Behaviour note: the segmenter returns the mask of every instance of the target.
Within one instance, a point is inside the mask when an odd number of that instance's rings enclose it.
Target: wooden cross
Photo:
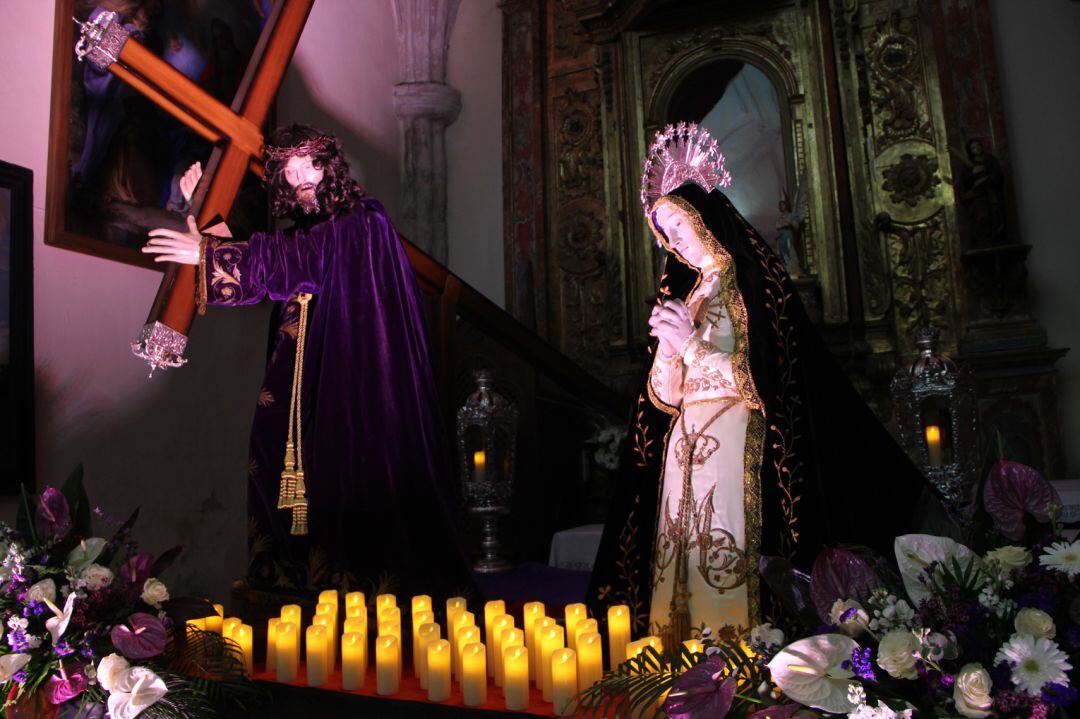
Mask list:
[[[279,0],[268,19],[231,107],[227,107],[130,36],[116,13],[103,12],[92,22],[82,23],[82,36],[75,50],[78,56],[117,76],[215,146],[193,204],[197,208],[196,218],[201,228],[216,216],[228,217],[248,168],[262,176],[262,127],[315,0]],[[189,332],[195,313],[195,267],[186,265],[169,264],[145,324],[132,350],[149,363],[151,370],[181,366]]]

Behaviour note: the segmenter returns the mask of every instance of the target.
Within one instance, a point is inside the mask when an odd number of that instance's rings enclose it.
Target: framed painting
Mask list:
[[[274,4],[269,0],[168,0],[56,0],[45,243],[146,268],[163,269],[140,251],[151,227],[183,228],[187,207],[177,185],[184,171],[197,160],[205,167],[213,146],[110,73],[78,59],[74,53],[79,31],[72,18],[83,23],[107,11],[115,12],[135,39],[225,104],[230,106]],[[257,179],[249,175],[228,220],[238,234],[267,228],[269,220],[266,194]]]
[[[32,170],[0,161],[0,394],[4,400],[0,432],[3,456],[8,458],[14,471],[0,473],[0,495],[17,494],[22,483],[32,490],[34,486],[34,395],[32,303],[32,197],[33,177]]]

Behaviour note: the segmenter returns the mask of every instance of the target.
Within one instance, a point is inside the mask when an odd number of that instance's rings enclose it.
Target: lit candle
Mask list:
[[[464,646],[461,652],[462,671],[461,686],[465,706],[479,706],[487,702],[487,690],[486,649],[483,643],[474,642]]]
[[[552,677],[551,670],[553,653],[564,648],[565,634],[563,627],[557,625],[545,629],[542,634],[542,641],[540,649],[540,667],[538,667],[538,676],[542,674],[542,689],[544,701],[552,702]]]
[[[433,622],[429,622],[420,626],[418,637],[418,650],[419,660],[417,671],[421,689],[427,689],[428,685],[427,658],[427,647],[429,643],[441,639],[441,626]]]
[[[222,604],[213,604],[214,612],[206,618],[206,631],[221,634],[223,629],[223,621],[224,609]]]
[[[413,671],[418,677],[420,664],[419,630],[424,625],[430,623],[434,623],[434,614],[429,610],[423,610],[413,614],[411,626],[412,634]]]
[[[267,635],[266,671],[276,671],[276,636],[277,628],[280,622],[280,618],[272,618],[268,620]]]
[[[683,642],[682,645],[690,655],[699,654],[704,652],[704,647],[701,641],[694,639],[688,639]],[[689,657],[688,657],[683,660],[683,667],[688,669],[693,665]]]
[[[316,605],[315,615],[327,615],[337,617],[338,606],[335,604],[321,602]]]
[[[465,598],[459,597],[453,597],[446,600],[446,605],[447,627],[451,629],[456,629],[455,621],[459,613],[466,611],[467,607]]]
[[[442,702],[449,698],[451,679],[451,649],[449,641],[441,638],[427,643],[427,660],[428,686],[427,690],[428,700],[434,702]]]
[[[488,655],[487,660],[489,675],[495,677],[494,669],[495,657],[500,656],[495,653],[496,644],[492,632],[492,624],[496,618],[506,613],[504,600],[492,600],[485,603],[484,610],[484,637]]]
[[[198,618],[196,619],[191,619],[187,620],[186,625],[189,628],[205,632],[207,629],[207,623],[205,618]]]
[[[559,649],[551,656],[552,696],[554,711],[557,716],[568,716],[573,709],[574,699],[578,692],[577,663],[574,649]]]
[[[414,617],[417,613],[425,611],[429,612],[433,609],[432,598],[428,595],[418,595],[411,598],[411,613]]]
[[[381,636],[376,639],[375,645],[376,649],[377,693],[383,696],[395,695],[399,690],[400,682],[400,647],[398,639],[393,636]]]
[[[514,647],[525,647],[524,642],[524,631],[511,626],[502,630],[499,636],[499,640],[500,656],[505,657],[505,652],[507,648]],[[498,681],[505,683],[505,661],[498,674]]]
[[[339,595],[337,590],[333,589],[320,591],[318,598],[318,604],[331,604],[336,608],[339,604]]]
[[[614,669],[626,659],[626,646],[630,640],[630,613],[627,605],[615,605],[608,608],[608,632],[610,669]]]
[[[577,653],[578,667],[578,689],[581,693],[601,680],[603,675],[602,654],[603,641],[601,635],[596,631],[579,634],[577,641],[578,649]]]
[[[232,635],[231,639],[239,645],[243,659],[247,676],[250,677],[253,675],[253,628],[249,625],[242,623],[234,629]]]
[[[491,657],[503,657],[501,640],[502,641],[503,630],[514,628],[514,618],[510,615],[502,614],[494,619],[488,635],[489,641],[494,644],[495,650]],[[501,661],[494,666],[493,678],[496,686],[502,686],[502,672]]]
[[[343,629],[343,633],[354,633],[367,634],[367,625],[366,618],[355,617],[353,618],[347,618],[344,623]]]
[[[325,685],[329,672],[327,660],[329,655],[328,648],[329,644],[326,627],[319,625],[313,625],[308,627],[305,634],[306,642],[306,662],[307,686],[319,687]]]
[[[282,621],[292,623],[299,627],[302,625],[302,610],[300,606],[295,604],[285,605],[281,608],[280,617]]]
[[[461,610],[455,613],[453,621],[448,624],[448,639],[451,639],[453,645],[452,649],[454,657],[454,674],[460,682],[460,646],[456,640],[459,632],[462,628],[470,626],[475,626],[474,615],[466,610]],[[478,638],[473,641],[482,641]]]
[[[276,636],[276,677],[279,682],[294,682],[297,678],[299,662],[299,629],[297,625],[291,622],[282,622],[277,625]]]
[[[529,602],[524,605],[523,616],[523,626],[525,634],[525,643],[529,651],[529,662],[530,680],[535,680],[535,656],[534,654],[535,640],[534,628],[537,621],[545,616],[545,605],[541,602]]]
[[[353,691],[362,689],[366,673],[366,635],[358,632],[348,632],[342,636],[342,686],[344,690]]]
[[[402,616],[400,608],[396,607],[386,607],[379,610],[377,616],[379,623],[390,622],[394,622],[400,626],[402,622]]]
[[[486,475],[486,456],[484,451],[476,451],[474,454],[474,476],[473,478],[475,482],[484,482]]]
[[[536,688],[542,690],[543,688],[543,672],[541,669],[541,651],[544,632],[550,627],[557,626],[557,622],[554,618],[548,617],[541,617],[534,623],[533,638],[533,642],[530,648],[530,657],[529,661],[531,678],[535,683]]]
[[[598,632],[598,622],[594,619],[586,619],[577,621],[573,628],[573,645],[576,651],[578,651],[577,646],[578,639],[582,634],[589,633]],[[571,628],[567,628],[568,633]]]
[[[326,658],[328,669],[332,670],[335,664],[336,652],[336,640],[337,636],[336,629],[332,621],[332,616],[325,614],[313,616],[312,626],[320,627],[324,629],[326,638],[325,644]]]
[[[397,607],[397,603],[396,596],[392,594],[381,594],[376,596],[376,611],[379,612],[384,609],[392,607]]]
[[[454,663],[454,675],[460,683],[462,676],[461,654],[464,647],[471,643],[480,643],[482,638],[479,627],[474,626],[460,627],[455,638],[453,650]]]
[[[400,624],[395,622],[380,622],[378,625],[378,636],[393,636],[398,639],[400,645],[401,637],[401,631]]]
[[[587,608],[585,604],[579,603],[571,604],[565,606],[565,621],[564,625],[566,633],[567,647],[571,649],[575,648],[576,635],[575,630],[578,621],[587,619]]]
[[[942,440],[940,427],[936,425],[927,425],[925,428],[925,433],[928,457],[930,465],[934,467],[939,467],[943,465],[942,454]]]
[[[506,710],[517,711],[527,709],[529,701],[529,657],[527,649],[523,646],[510,646],[505,648],[503,656],[503,668],[504,682],[503,691],[505,699]]]
[[[345,597],[345,607],[347,611],[356,607],[366,607],[366,598],[364,592],[348,592]]]
[[[242,624],[242,619],[235,617],[229,617],[224,619],[222,626],[222,636],[226,639],[232,639],[234,631]]]
[[[657,637],[653,636],[647,636],[628,644],[626,649],[627,659],[635,658],[641,654],[647,647],[651,646],[658,652],[662,652],[663,649],[661,640]]]

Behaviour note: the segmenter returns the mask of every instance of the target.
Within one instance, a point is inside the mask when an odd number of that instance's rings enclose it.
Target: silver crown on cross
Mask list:
[[[692,181],[709,193],[716,186],[725,187],[731,185],[731,176],[724,166],[724,155],[719,151],[717,142],[706,129],[694,123],[681,122],[676,125],[668,125],[663,131],[658,131],[645,159],[641,185],[641,200],[644,211],[648,215],[655,201],[685,183]]]

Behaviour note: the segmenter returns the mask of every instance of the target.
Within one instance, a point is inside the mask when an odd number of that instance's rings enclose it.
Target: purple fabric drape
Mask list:
[[[208,242],[206,279],[209,304],[251,304],[267,297],[285,303],[252,427],[249,504],[252,521],[250,582],[258,588],[309,591],[332,586],[357,586],[376,592],[381,577],[395,577],[397,591],[445,597],[462,592],[476,596],[473,581],[460,541],[459,512],[426,334],[422,298],[398,235],[378,201],[363,199],[355,208],[309,227],[254,235],[245,243]],[[303,458],[308,490],[310,535],[290,537],[290,512],[277,508],[294,363],[299,306],[294,299],[297,292],[312,292],[302,382]]]

